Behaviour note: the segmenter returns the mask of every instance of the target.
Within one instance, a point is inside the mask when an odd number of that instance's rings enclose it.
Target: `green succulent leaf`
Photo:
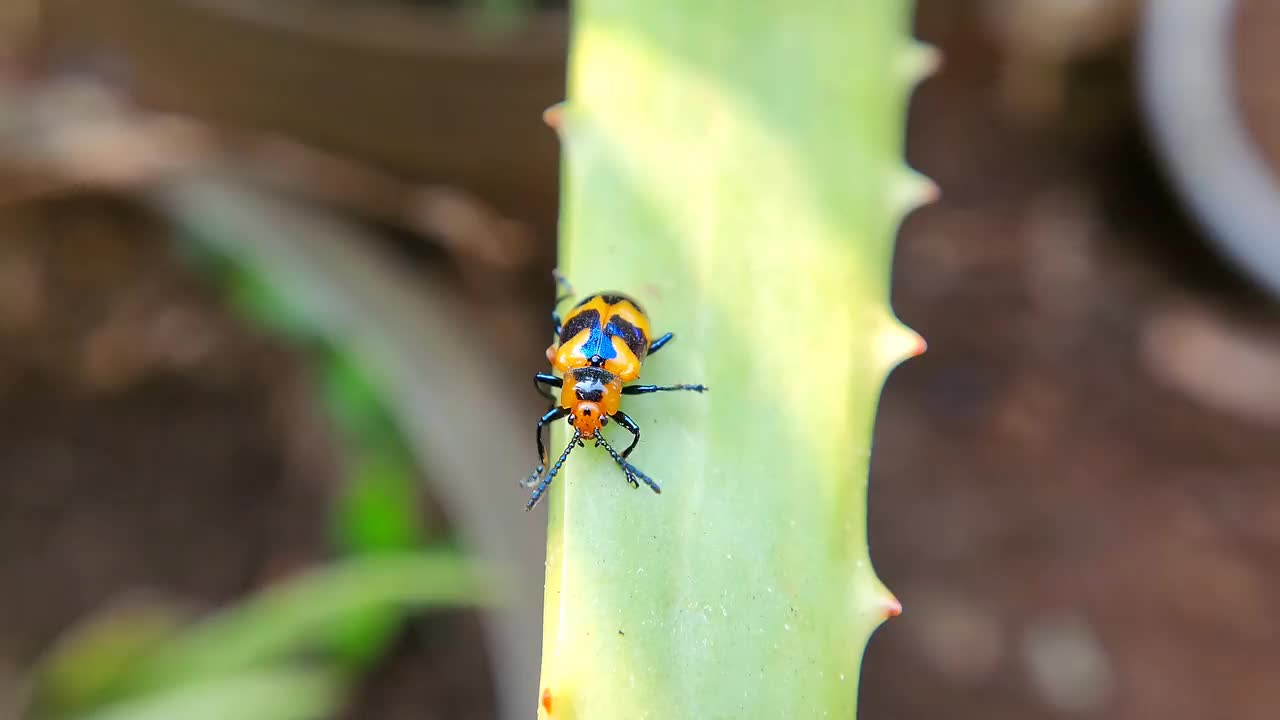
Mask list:
[[[637,297],[652,317],[655,334],[674,330],[672,345],[644,363],[645,383],[707,383],[710,393],[664,393],[627,398],[625,409],[642,427],[644,438],[631,460],[663,485],[662,495],[630,488],[606,453],[588,444],[571,458],[548,498],[550,526],[540,712],[543,717],[699,719],[854,717],[861,656],[870,633],[898,606],[872,570],[866,539],[866,482],[875,409],[886,373],[923,347],[919,337],[899,323],[888,304],[894,234],[905,213],[928,198],[933,187],[902,162],[905,110],[911,88],[928,71],[932,52],[909,38],[911,3],[900,0],[786,0],[659,3],[636,0],[581,0],[575,4],[568,100],[558,116],[565,155],[560,268],[579,291],[619,290]],[[565,427],[555,425],[552,454],[568,441]],[[626,434],[611,425],[605,433],[622,443]]]

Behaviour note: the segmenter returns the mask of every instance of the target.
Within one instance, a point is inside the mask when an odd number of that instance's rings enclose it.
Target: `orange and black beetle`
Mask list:
[[[656,493],[661,492],[659,485],[626,460],[640,440],[640,428],[621,408],[621,396],[680,390],[706,392],[706,386],[685,384],[668,386],[623,384],[638,379],[645,359],[666,345],[674,336],[670,332],[652,341],[650,320],[637,301],[619,293],[610,292],[589,295],[575,306],[563,320],[554,311],[555,340],[546,351],[553,370],[562,374],[540,373],[535,376],[535,385],[553,404],[552,409],[540,418],[536,427],[538,466],[522,484],[529,488],[537,485],[525,509],[531,509],[545,492],[575,446],[582,446],[584,439],[595,439],[596,446],[604,448],[622,469],[627,481],[637,488],[642,480]],[[566,416],[574,430],[568,446],[543,478],[547,460],[542,438],[544,425]],[[601,430],[612,419],[634,436],[630,445],[619,455],[605,439]],[[558,405],[556,399],[544,386],[561,387]]]

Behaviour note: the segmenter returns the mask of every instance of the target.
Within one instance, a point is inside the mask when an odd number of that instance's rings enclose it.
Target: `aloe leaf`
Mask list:
[[[582,0],[574,5],[568,100],[557,118],[566,154],[561,222],[561,269],[580,291],[621,290],[644,303],[659,333],[672,329],[677,339],[643,366],[646,383],[707,383],[709,394],[666,393],[628,398],[624,406],[644,430],[633,462],[663,485],[662,495],[630,488],[605,452],[588,445],[572,457],[551,491],[540,715],[552,718],[661,718],[688,719],[855,717],[860,658],[870,633],[899,606],[872,570],[866,540],[866,482],[875,409],[884,379],[895,365],[923,349],[921,338],[898,322],[888,303],[894,235],[904,215],[930,197],[933,186],[902,163],[904,121],[909,92],[932,64],[933,52],[909,36],[911,3],[901,0],[784,0],[658,3],[641,0]],[[568,429],[557,423],[551,447],[564,447]],[[626,435],[610,425],[615,446]]]

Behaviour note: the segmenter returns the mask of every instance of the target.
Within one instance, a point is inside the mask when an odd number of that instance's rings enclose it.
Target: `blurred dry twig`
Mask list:
[[[234,167],[248,180],[280,192],[348,211],[359,217],[400,227],[445,248],[474,277],[523,271],[535,254],[536,237],[529,224],[500,215],[493,207],[473,194],[448,185],[423,185],[401,179],[385,171],[285,138],[261,132],[221,132],[195,119],[133,107],[103,85],[86,80],[63,79],[27,90],[15,90],[0,98],[0,150],[0,207],[86,186],[120,191],[142,190],[196,171]]]

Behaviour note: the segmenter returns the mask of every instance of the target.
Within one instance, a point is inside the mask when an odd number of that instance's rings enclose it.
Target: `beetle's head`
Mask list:
[[[608,416],[604,414],[598,402],[587,400],[580,400],[572,406],[568,421],[584,438],[592,438],[603,426],[608,424],[609,420]]]

